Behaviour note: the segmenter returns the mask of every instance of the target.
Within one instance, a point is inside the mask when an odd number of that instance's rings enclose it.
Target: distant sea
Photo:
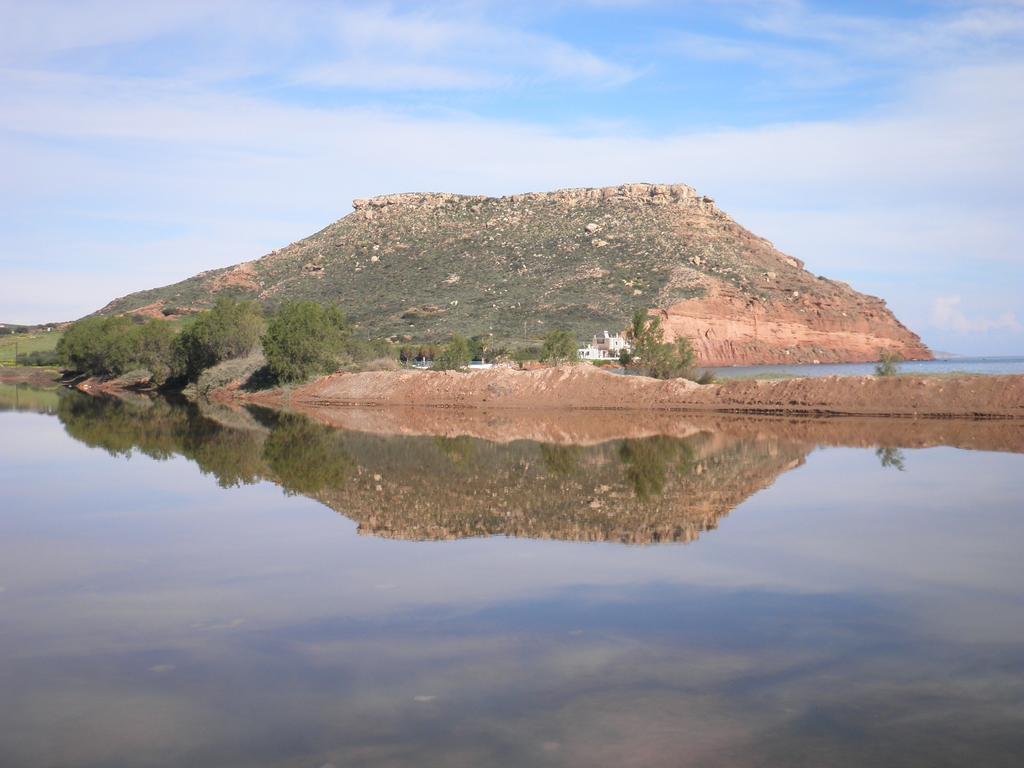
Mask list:
[[[927,361],[902,362],[899,367],[902,374],[936,374],[957,372],[988,375],[1024,374],[1024,357],[1020,356],[1004,357],[960,357]],[[850,364],[740,366],[709,369],[720,378],[747,378],[770,377],[775,375],[804,377],[845,376],[855,376],[874,375],[875,363]]]

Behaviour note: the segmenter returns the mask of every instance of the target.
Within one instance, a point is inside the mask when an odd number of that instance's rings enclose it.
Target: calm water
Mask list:
[[[910,361],[899,364],[901,372],[911,374],[936,374],[962,372],[975,374],[992,375],[1024,374],[1024,357],[965,357],[945,360],[917,361]],[[718,368],[711,369],[719,378],[752,377],[770,375],[781,375],[815,377],[836,375],[845,376],[862,376],[874,374],[875,363],[864,364],[842,364],[753,366]]]
[[[350,433],[267,412],[210,414],[160,401],[122,404],[51,393],[32,404],[0,391],[0,761],[2,766],[969,766],[1018,766],[1024,763],[1024,455],[940,447],[910,450],[888,435],[884,449],[872,446],[856,423],[815,442],[799,423],[776,422],[582,446]],[[1020,446],[1017,426],[982,442]],[[816,447],[818,441],[867,447]]]

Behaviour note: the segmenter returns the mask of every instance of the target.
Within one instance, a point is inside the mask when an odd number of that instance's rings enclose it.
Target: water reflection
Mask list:
[[[58,415],[69,436],[119,456],[137,451],[157,460],[184,455],[226,487],[269,479],[289,493],[313,497],[358,523],[360,533],[415,540],[435,540],[494,535],[634,543],[687,542],[718,525],[718,520],[750,495],[772,483],[779,474],[800,465],[812,446],[765,436],[737,438],[700,430],[684,438],[660,436],[613,441],[589,446],[547,444],[524,441],[497,443],[470,437],[396,437],[346,431],[315,423],[302,415],[255,408],[247,412],[218,410],[204,412],[195,405],[158,399],[124,401],[69,394],[59,400]]]
[[[57,388],[46,389],[36,387],[23,383],[12,384],[0,382],[0,412],[7,411],[26,411],[51,414],[57,411],[59,397]]]
[[[881,447],[875,450],[875,455],[878,457],[880,464],[883,468],[891,468],[901,472],[906,470],[904,453],[900,449],[891,447]]]
[[[851,421],[832,433],[803,422],[672,423],[675,434],[582,444],[484,440],[470,435],[393,437],[333,430],[291,413],[212,411],[161,401],[109,402],[71,396],[58,402],[59,417],[0,413],[0,765],[435,766],[864,766],[1017,766],[1024,751],[1024,573],[1019,454],[902,447],[939,432],[868,433]],[[634,547],[572,544],[542,538],[661,541],[702,522],[722,528],[690,546]],[[911,472],[883,471],[875,454],[879,436],[906,453]],[[971,434],[947,423],[943,441],[1014,440],[1011,432]],[[355,529],[413,540],[476,536],[452,542],[409,542],[354,535]],[[814,437],[869,447],[813,451]],[[324,502],[353,519],[352,525],[323,507]]]

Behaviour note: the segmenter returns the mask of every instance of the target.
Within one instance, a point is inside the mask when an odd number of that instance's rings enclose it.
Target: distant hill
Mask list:
[[[257,300],[271,309],[288,299],[309,299],[340,305],[367,335],[422,341],[443,340],[455,331],[466,335],[489,334],[506,341],[536,339],[555,327],[571,330],[584,340],[601,329],[621,330],[636,309],[659,310],[670,333],[692,338],[703,365],[874,360],[882,347],[913,360],[932,356],[919,338],[899,323],[880,300],[804,270],[802,264],[740,226],[708,199],[686,185],[629,184],[611,188],[577,189],[494,198],[448,194],[401,194],[354,201],[354,211],[312,236],[259,258],[233,267],[205,272],[173,285],[136,293],[110,302],[99,314],[177,315],[208,307],[221,295]]]

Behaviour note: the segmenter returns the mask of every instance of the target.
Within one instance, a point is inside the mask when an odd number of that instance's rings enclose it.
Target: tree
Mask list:
[[[455,334],[447,345],[434,355],[433,370],[459,370],[466,367],[472,361],[472,349],[467,339],[461,335]]]
[[[902,361],[902,357],[899,354],[883,348],[879,353],[879,361],[875,367],[875,376],[893,376],[898,374],[900,370],[899,366]]]
[[[578,358],[578,341],[574,335],[564,330],[553,330],[545,336],[542,349],[541,361],[557,364],[568,362],[576,362]]]
[[[178,335],[165,320],[152,319],[139,326],[135,326],[129,336],[130,340],[132,363],[149,371],[154,382],[161,384],[176,374],[176,344]]]
[[[165,381],[174,371],[174,330],[163,321],[152,319],[143,324],[137,324],[127,317],[86,318],[74,324],[59,341],[56,350],[60,363],[65,369],[93,376],[121,375],[134,368],[146,368],[158,383]]]
[[[128,361],[128,352],[126,340],[131,323],[126,317],[105,318],[101,317],[90,317],[79,321],[69,328],[58,342],[56,348],[62,364],[66,370],[97,376],[121,373]]]
[[[262,339],[263,348],[269,369],[275,378],[281,381],[299,381],[318,373],[327,373],[335,370],[346,354],[350,333],[344,313],[336,307],[326,307],[311,301],[285,303],[270,323]]]
[[[211,310],[199,314],[193,324],[180,334],[177,344],[178,366],[187,378],[194,380],[204,370],[225,360],[247,355],[255,348],[266,327],[259,306],[254,302],[241,302],[228,298],[220,298]]]
[[[664,332],[660,317],[648,315],[644,310],[639,310],[634,314],[626,334],[633,348],[632,362],[639,365],[650,376],[663,379],[684,377],[693,378],[693,366],[695,362],[695,354],[688,339],[680,337],[673,343],[664,341]]]

